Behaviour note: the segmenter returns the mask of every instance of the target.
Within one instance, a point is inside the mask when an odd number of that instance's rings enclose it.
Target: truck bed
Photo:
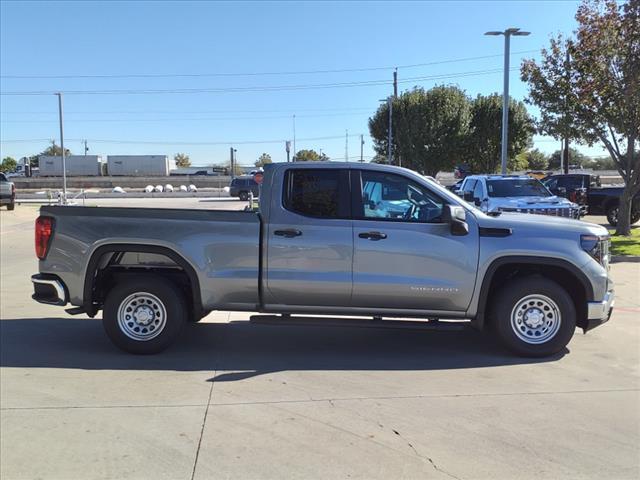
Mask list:
[[[45,260],[40,262],[40,272],[56,274],[63,280],[69,291],[69,298],[74,305],[82,305],[84,287],[87,268],[95,254],[107,250],[109,245],[130,246],[137,252],[147,247],[156,254],[165,250],[177,254],[194,270],[198,279],[203,309],[222,308],[230,310],[260,303],[258,291],[261,219],[257,213],[239,211],[138,208],[88,207],[64,206],[45,206],[40,209],[41,215],[54,217],[55,225],[50,250]],[[139,256],[136,261],[145,265],[145,259]]]

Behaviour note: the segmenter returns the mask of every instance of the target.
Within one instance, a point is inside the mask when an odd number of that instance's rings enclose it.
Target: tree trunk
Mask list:
[[[618,218],[615,235],[631,236],[631,231],[630,220],[633,197],[633,186],[631,183],[627,183],[620,198],[618,214]]]

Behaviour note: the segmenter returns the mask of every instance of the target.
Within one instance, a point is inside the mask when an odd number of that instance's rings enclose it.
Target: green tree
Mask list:
[[[394,164],[400,158],[403,166],[434,177],[441,170],[451,170],[463,153],[463,141],[467,134],[469,122],[469,101],[463,90],[454,86],[437,86],[426,91],[422,88],[416,87],[412,90],[405,92],[393,100],[393,135],[392,146]],[[387,156],[389,117],[388,103],[380,105],[376,113],[369,120],[369,128],[375,152],[381,156]]]
[[[17,165],[17,161],[13,158],[8,156],[3,159],[1,164],[0,165],[0,172],[6,173],[9,172],[13,172]]]
[[[175,163],[177,168],[182,168],[191,167],[191,162],[188,154],[182,153],[176,153],[174,156]]]
[[[51,145],[37,155],[40,156],[61,156],[62,154],[62,150],[60,146],[56,145],[55,141],[51,141]],[[65,148],[65,156],[69,156],[72,155],[71,151],[67,148]]]
[[[538,149],[533,149],[526,152],[528,163],[528,168],[535,170],[544,170],[549,168],[549,157]]]
[[[613,0],[583,0],[576,13],[577,27],[574,39],[564,43],[560,36],[552,40],[550,50],[543,49],[541,61],[527,60],[523,63],[521,71],[523,80],[529,84],[531,100],[539,107],[543,116],[558,117],[569,115],[572,127],[578,140],[589,145],[599,142],[604,145],[624,180],[625,186],[620,202],[616,235],[630,235],[630,215],[633,196],[640,191],[640,156],[635,155],[640,136],[640,0],[631,0],[621,4]],[[557,89],[557,81],[563,73],[566,80],[566,88]],[[569,51],[570,61],[562,50],[562,44]]]
[[[499,170],[501,154],[502,96],[496,93],[486,96],[480,95],[473,100],[471,110],[470,131],[465,143],[465,160],[474,172],[493,173]],[[510,99],[509,106],[508,146],[507,151],[508,169],[512,171],[526,169],[528,164],[525,157],[517,158],[520,153],[530,146],[535,128],[533,119],[528,113],[523,102]]]
[[[588,157],[587,157],[574,148],[569,148],[569,166],[575,166],[579,168],[583,168],[588,161]],[[563,153],[561,150],[556,150],[549,158],[548,168],[555,170],[560,169],[561,160]]]
[[[257,161],[255,162],[255,166],[258,167],[264,167],[264,165],[272,163],[272,159],[270,155],[266,153],[262,153],[264,154],[261,154]]]
[[[296,161],[328,161],[329,157],[324,154],[318,154],[315,150],[311,149],[308,150],[304,149],[298,151],[294,157]]]

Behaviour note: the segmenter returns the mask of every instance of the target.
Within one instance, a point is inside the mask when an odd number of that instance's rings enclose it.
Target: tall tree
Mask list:
[[[403,93],[393,100],[392,127],[393,138],[392,144],[394,163],[400,158],[402,165],[428,175],[435,176],[439,170],[451,170],[462,154],[462,142],[467,133],[469,121],[469,101],[463,90],[454,86],[438,86],[426,91],[418,87]],[[389,120],[389,107],[387,103],[380,105],[374,116],[369,119],[369,128],[373,141],[374,150],[381,156],[387,155]]]
[[[60,146],[56,145],[55,141],[51,141],[51,145],[37,155],[40,156],[61,156],[62,154],[62,149]],[[73,153],[67,148],[65,148],[65,156],[69,156]]]
[[[311,149],[304,149],[298,151],[295,156],[295,161],[328,161],[329,157],[324,154],[318,154],[315,150]]]
[[[15,169],[17,165],[17,161],[13,158],[9,156],[8,156],[3,159],[1,164],[0,165],[0,172],[6,173],[7,172],[13,172]]]
[[[552,40],[550,49],[543,49],[540,64],[531,59],[524,62],[521,69],[522,79],[529,83],[531,99],[540,109],[543,115],[558,116],[565,114],[568,104],[570,108],[572,127],[580,141],[589,145],[600,142],[604,145],[625,182],[625,188],[621,197],[616,235],[630,235],[630,215],[633,196],[640,191],[640,155],[636,155],[640,137],[640,0],[628,0],[624,5],[612,0],[583,0],[576,14],[578,26],[573,40],[565,43],[570,55],[569,63],[558,45],[563,43],[559,37]],[[562,96],[555,89],[558,77],[563,72],[568,84]]]
[[[272,159],[270,155],[266,153],[262,153],[258,159],[255,163],[256,168],[257,167],[264,167],[264,165],[272,163]]]
[[[182,153],[176,153],[174,156],[175,163],[177,168],[182,168],[191,167],[191,162],[188,154]]]
[[[528,167],[533,170],[544,170],[549,168],[549,159],[547,155],[537,149],[533,149],[526,152],[528,163]]]
[[[471,110],[470,130],[466,142],[465,159],[473,172],[492,173],[496,172],[500,166],[501,148],[502,96],[496,93],[486,96],[480,95],[473,100]],[[526,158],[522,157],[518,158],[518,155],[530,146],[534,131],[534,125],[533,118],[529,115],[523,102],[510,99],[509,104],[508,146],[507,153],[509,170],[520,170],[527,167]]]
[[[586,156],[574,148],[569,148],[569,166],[576,165],[574,166],[584,167],[584,164],[589,160]],[[553,153],[552,153],[549,159],[548,167],[551,169],[560,169],[561,161],[563,153],[561,150],[557,150]]]

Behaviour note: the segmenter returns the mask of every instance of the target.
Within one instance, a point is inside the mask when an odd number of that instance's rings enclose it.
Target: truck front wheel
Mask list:
[[[565,289],[555,282],[540,276],[530,276],[518,279],[505,286],[496,296],[491,318],[492,325],[498,337],[505,346],[519,355],[531,357],[542,357],[555,354],[563,350],[574,334],[576,323],[576,311],[573,301]]]
[[[111,341],[122,350],[136,354],[155,354],[165,349],[179,336],[187,316],[187,308],[184,297],[178,288],[167,279],[149,275],[135,275],[115,285],[108,294],[103,307],[103,326]]]

